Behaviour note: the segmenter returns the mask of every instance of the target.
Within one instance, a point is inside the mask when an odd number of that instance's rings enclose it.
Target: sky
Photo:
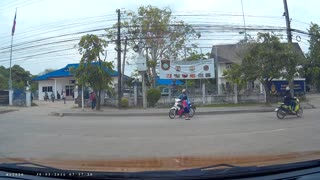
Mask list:
[[[79,38],[77,32],[98,30],[91,33],[104,34],[103,30],[97,31],[111,26],[116,22],[116,9],[127,10],[135,10],[142,5],[152,5],[161,8],[170,7],[174,15],[181,15],[175,17],[192,25],[207,24],[217,25],[242,26],[244,24],[242,15],[241,0],[138,0],[118,0],[114,1],[100,0],[14,0],[1,0],[0,5],[0,65],[9,67],[10,53],[11,31],[14,15],[17,7],[16,31],[13,40],[12,65],[18,64],[33,74],[37,74],[49,68],[54,69],[58,69],[63,67],[70,63],[79,63],[80,57],[74,46]],[[283,16],[284,9],[282,0],[242,0],[244,10],[246,27],[260,27],[267,26],[281,28],[285,28],[285,20]],[[306,31],[311,22],[320,24],[320,20],[318,14],[318,9],[320,2],[316,0],[288,0],[288,5],[292,28]],[[209,52],[212,46],[218,44],[230,44],[238,42],[242,38],[239,32],[220,32],[213,30],[209,32],[203,30],[202,40],[196,41],[202,49],[203,52]],[[305,53],[308,51],[308,37],[303,35],[294,33],[293,38],[294,42],[298,42]],[[107,61],[114,61],[116,53],[113,46],[111,44],[107,49]],[[134,63],[129,61],[130,64],[126,66],[125,74],[129,76],[135,68]],[[287,36],[282,32],[284,40]],[[57,41],[62,43],[53,43]]]

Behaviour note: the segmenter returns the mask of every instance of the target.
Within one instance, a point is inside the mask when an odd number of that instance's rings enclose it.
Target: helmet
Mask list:
[[[182,93],[186,92],[186,89],[182,89]]]
[[[290,89],[290,87],[288,85],[286,88],[286,91],[289,91]]]

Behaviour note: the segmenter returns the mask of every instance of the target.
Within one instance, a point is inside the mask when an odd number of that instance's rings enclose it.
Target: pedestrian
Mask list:
[[[55,99],[55,96],[53,92],[51,94],[51,99],[53,103]]]
[[[62,91],[61,95],[62,93],[62,98],[64,102],[65,105],[66,103],[66,95],[64,91]]]
[[[90,93],[90,97],[91,103],[92,106],[91,106],[93,110],[96,106],[96,95],[94,91]]]

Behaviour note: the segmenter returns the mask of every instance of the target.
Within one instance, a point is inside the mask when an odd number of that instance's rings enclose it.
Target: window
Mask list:
[[[43,86],[42,88],[42,92],[53,92],[52,86]]]
[[[226,69],[231,69],[232,65],[231,63],[227,63],[226,65]]]
[[[69,80],[69,84],[75,84],[75,80]]]
[[[74,86],[65,86],[66,94],[66,96],[73,96],[74,94]]]

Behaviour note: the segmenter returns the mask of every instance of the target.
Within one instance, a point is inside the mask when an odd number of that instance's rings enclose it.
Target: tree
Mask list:
[[[46,69],[42,72],[39,73],[39,77],[41,75],[47,74],[56,70],[56,69],[49,68],[47,69]]]
[[[256,41],[249,44],[249,50],[242,62],[241,67],[242,65],[243,76],[246,81],[253,81],[258,79],[263,85],[265,89],[266,93],[266,99],[268,103],[270,100],[270,90],[269,88],[273,79],[282,77],[282,72],[286,64],[287,58],[285,53],[286,49],[285,44],[281,43],[278,37],[272,33],[259,33]]]
[[[284,45],[285,50],[283,56],[282,60],[283,59],[285,63],[284,67],[282,71],[281,70],[282,74],[281,76],[286,79],[289,83],[291,94],[294,95],[294,78],[298,76],[300,76],[302,68],[305,63],[305,57],[301,54],[298,53],[297,48],[296,50],[292,44],[286,44],[288,45]]]
[[[241,65],[237,64],[232,64],[231,68],[226,70],[223,72],[223,76],[225,76],[226,80],[234,84],[237,84],[237,89],[238,93],[246,86],[246,82],[244,76],[243,70]]]
[[[31,91],[34,91],[38,89],[38,84],[35,82],[31,82],[31,80],[35,77],[33,76],[32,76],[30,72],[25,70],[25,69],[18,65],[14,65],[11,69],[12,77],[12,87],[15,89],[25,89],[28,80],[32,88],[31,87]],[[10,74],[10,69],[2,66],[0,66],[0,89],[8,89],[9,87],[8,83]]]
[[[79,85],[90,86],[97,94],[97,110],[100,110],[101,102],[101,94],[102,90],[106,89],[110,89],[110,85],[112,84],[112,78],[110,74],[113,70],[113,65],[111,62],[107,62],[101,59],[100,55],[104,55],[104,50],[107,46],[107,42],[95,35],[88,35],[81,36],[80,42],[78,44],[78,50],[81,56],[82,55],[78,69],[71,69],[72,73],[76,75],[75,76]]]
[[[307,54],[307,62],[304,67],[306,77],[306,81],[311,84],[315,85],[318,91],[320,91],[320,28],[318,24],[311,23],[310,28],[308,31],[311,36],[310,35],[309,46],[309,51]]]
[[[156,68],[159,63],[160,59],[168,59],[173,57],[178,58],[183,56],[184,54],[183,50],[186,43],[191,39],[199,38],[200,34],[195,31],[192,26],[180,21],[173,17],[171,9],[167,8],[160,9],[156,7],[150,5],[148,6],[142,6],[138,8],[137,12],[129,11],[124,13],[126,18],[122,20],[121,24],[122,30],[122,34],[125,34],[128,38],[128,43],[129,47],[133,48],[137,45],[140,40],[144,47],[144,53],[149,57],[146,59],[149,59],[147,63],[148,68],[147,75],[152,78],[154,83],[157,75],[156,72]],[[114,41],[116,40],[116,31],[113,29],[107,31],[107,37]],[[116,27],[117,23],[113,26]],[[148,49],[148,54],[146,50],[146,49]]]
[[[195,51],[193,51],[193,53],[192,51],[186,59],[188,61],[194,61],[206,59],[210,59],[209,58],[211,54],[209,53],[203,54],[205,53],[199,53]]]

